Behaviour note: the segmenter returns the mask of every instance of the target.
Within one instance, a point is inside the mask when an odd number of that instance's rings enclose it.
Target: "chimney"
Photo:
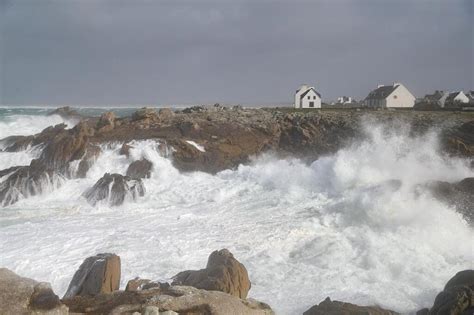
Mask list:
[[[402,84],[398,82],[394,82],[393,85],[394,86],[399,86]]]

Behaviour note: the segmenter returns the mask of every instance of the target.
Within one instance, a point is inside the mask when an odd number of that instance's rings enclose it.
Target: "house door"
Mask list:
[[[309,102],[309,107],[312,108],[314,108],[314,102],[312,101]]]

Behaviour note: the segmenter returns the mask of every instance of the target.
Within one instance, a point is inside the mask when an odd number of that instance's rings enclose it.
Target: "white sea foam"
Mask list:
[[[398,311],[407,312],[428,306],[447,280],[459,270],[473,267],[474,255],[471,245],[474,233],[457,213],[426,194],[415,194],[416,185],[432,179],[453,181],[474,175],[466,160],[447,159],[436,152],[437,143],[434,132],[415,139],[401,132],[387,134],[381,126],[370,130],[367,140],[320,159],[309,165],[295,159],[280,160],[270,156],[262,156],[249,165],[211,175],[199,172],[182,174],[172,166],[172,161],[159,155],[158,143],[149,141],[135,141],[129,158],[118,154],[120,144],[107,146],[85,178],[68,181],[54,192],[26,199],[0,211],[0,264],[24,276],[51,282],[57,293],[63,294],[73,274],[84,258],[99,252],[115,252],[122,257],[122,285],[135,276],[164,280],[185,269],[196,269],[204,267],[208,256],[214,249],[227,248],[247,267],[252,282],[251,297],[267,302],[280,314],[298,314],[327,297],[362,304],[378,304]],[[113,208],[102,205],[95,208],[88,205],[80,195],[106,172],[125,173],[129,162],[144,157],[154,164],[151,178],[143,180],[148,193],[136,202]]]
[[[5,116],[1,122],[0,120],[0,139],[10,136],[15,135],[28,135],[35,134],[40,132],[44,129],[49,126],[54,125],[61,123],[66,123],[70,127],[74,126],[76,122],[71,120],[66,120],[58,115],[44,116],[39,115],[35,116],[31,115],[12,115],[10,116]]]

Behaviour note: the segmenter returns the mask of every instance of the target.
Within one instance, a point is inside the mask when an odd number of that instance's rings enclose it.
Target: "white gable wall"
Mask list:
[[[301,108],[301,102],[300,98],[303,93],[307,91],[310,87],[308,85],[304,84],[303,84],[295,94],[295,100],[294,104],[295,108]]]
[[[388,107],[413,107],[415,103],[415,97],[410,93],[406,87],[401,84],[390,94],[390,95],[385,98],[385,106]]]
[[[310,90],[301,100],[301,108],[321,108],[321,99],[316,93],[314,90]]]
[[[467,103],[469,102],[469,98],[461,91],[454,99],[454,102]]]

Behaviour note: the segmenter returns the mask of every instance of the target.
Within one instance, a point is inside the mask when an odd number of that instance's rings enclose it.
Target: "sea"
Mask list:
[[[174,274],[184,270],[204,268],[210,252],[227,247],[247,269],[252,284],[249,297],[268,303],[278,314],[299,314],[328,297],[361,305],[377,305],[406,314],[431,305],[436,295],[456,272],[474,267],[474,231],[454,208],[438,201],[423,188],[424,183],[434,180],[453,182],[474,176],[469,160],[445,156],[439,149],[438,133],[435,129],[415,137],[410,135],[409,128],[392,128],[376,123],[367,123],[364,139],[310,162],[292,158],[281,159],[270,153],[254,158],[250,163],[212,175],[201,172],[182,173],[173,166],[172,156],[160,156],[159,139],[133,142],[130,157],[119,155],[120,143],[103,144],[101,153],[84,179],[61,179],[59,185],[47,188],[43,194],[23,199],[12,205],[0,208],[0,267],[6,267],[23,276],[50,283],[57,294],[63,296],[74,273],[85,258],[103,252],[115,253],[121,257],[122,267],[121,289],[136,276],[168,282]],[[112,208],[105,203],[90,206],[81,194],[107,172],[124,174],[131,161],[144,158],[153,162],[152,177],[144,180],[146,196]],[[70,129],[78,122],[48,115],[52,107],[8,107],[0,107],[0,137],[35,134],[51,125],[66,123]],[[31,147],[19,152],[0,152],[0,170],[17,165],[27,165],[40,154],[41,148]],[[84,108],[75,108],[84,115],[96,115],[112,109],[120,117],[132,113],[136,108]]]

